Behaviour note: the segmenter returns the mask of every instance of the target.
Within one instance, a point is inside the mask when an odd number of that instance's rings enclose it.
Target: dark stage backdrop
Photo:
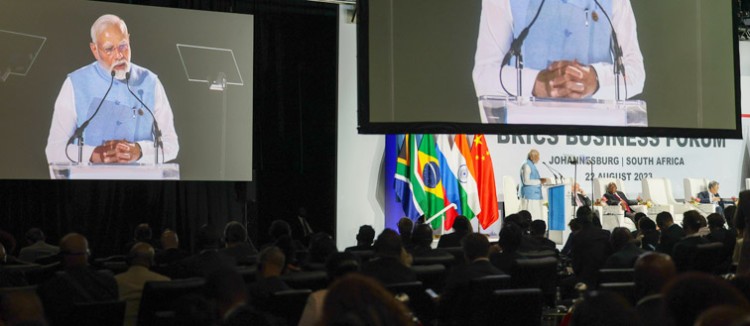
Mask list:
[[[139,223],[148,223],[154,228],[155,238],[165,228],[176,229],[184,248],[193,249],[193,239],[200,225],[208,223],[221,229],[228,220],[247,221],[251,238],[256,245],[267,241],[266,230],[274,218],[292,219],[300,207],[306,207],[313,230],[332,234],[335,229],[336,113],[337,5],[290,0],[181,1],[154,0],[150,1],[111,1],[137,4],[254,14],[254,55],[253,182],[189,182],[0,180],[0,229],[15,235],[19,247],[25,246],[23,235],[29,227],[39,227],[47,232],[49,241],[53,243],[70,230],[82,232],[89,238],[94,256],[101,257],[122,253],[124,244],[132,239],[132,230]]]

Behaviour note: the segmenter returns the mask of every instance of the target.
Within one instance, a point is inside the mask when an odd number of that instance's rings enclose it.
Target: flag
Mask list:
[[[483,134],[475,135],[471,151],[475,172],[476,182],[478,186],[478,193],[480,202],[481,210],[477,217],[482,228],[486,229],[498,219],[498,206],[496,193],[494,173],[492,161],[486,145],[486,140]]]
[[[396,166],[396,170],[394,184],[394,188],[397,200],[401,203],[405,216],[414,219],[418,218],[422,213],[421,209],[415,201],[412,191],[410,161],[410,152],[416,150],[415,142],[413,136],[408,134],[403,136],[403,140],[398,150],[398,154]]]
[[[428,134],[422,136],[418,151],[412,151],[412,162],[418,162],[418,164],[412,164],[414,170],[411,176],[412,190],[427,220],[445,207],[445,196],[441,176],[441,169],[437,155],[437,150],[433,135]],[[431,226],[435,229],[441,228],[439,218],[432,221]],[[422,188],[421,192],[417,190],[417,184]]]
[[[455,218],[458,214],[463,215],[470,219],[474,218],[481,208],[479,204],[479,200],[476,182],[461,152],[461,147],[459,143],[462,139],[464,144],[466,144],[465,135],[457,135],[454,140],[452,135],[437,135],[437,146],[442,174],[442,180],[444,189],[446,205],[456,204],[457,208],[446,211],[445,228],[451,230]]]

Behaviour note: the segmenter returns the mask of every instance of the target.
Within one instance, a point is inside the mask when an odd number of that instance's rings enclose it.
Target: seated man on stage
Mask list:
[[[607,185],[607,190],[604,195],[604,199],[606,199],[606,204],[611,206],[620,205],[624,211],[624,215],[632,220],[634,219],[635,213],[630,206],[634,205],[638,205],[637,201],[628,199],[623,192],[617,190],[617,186],[615,182],[612,182]]]
[[[716,212],[723,215],[725,204],[734,204],[733,200],[728,200],[722,199],[718,192],[719,188],[719,183],[716,181],[711,181],[708,185],[708,190],[697,193],[697,197],[701,203],[707,204],[711,203],[716,204]]]
[[[581,188],[579,183],[575,183],[573,186],[571,191],[576,195],[572,198],[573,204],[576,207],[587,206],[591,206],[592,204],[591,200],[586,194],[583,189],[584,188]]]
[[[149,70],[131,63],[132,50],[127,27],[122,19],[114,15],[103,15],[92,24],[90,49],[96,61],[69,74],[65,80],[55,103],[53,116],[45,152],[49,163],[61,163],[78,162],[78,148],[71,140],[84,141],[81,160],[85,162],[102,163],[155,162],[155,155],[161,155],[160,163],[174,160],[179,150],[178,140],[173,123],[173,114],[163,87],[158,77]],[[155,135],[154,120],[161,129],[162,150],[157,154],[154,149]],[[88,123],[80,138],[75,135],[77,128]]]

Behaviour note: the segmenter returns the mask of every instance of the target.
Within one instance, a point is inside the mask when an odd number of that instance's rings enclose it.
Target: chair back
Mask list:
[[[596,200],[602,198],[607,189],[607,185],[612,182],[615,182],[618,190],[624,192],[625,194],[625,190],[623,185],[622,180],[613,178],[594,178],[594,184],[593,195],[592,200]]]
[[[439,293],[441,292],[446,276],[446,266],[439,264],[434,264],[432,265],[414,265],[410,268],[416,273],[417,278],[426,288],[430,288],[434,290]]]
[[[138,325],[157,325],[157,313],[167,311],[174,311],[173,305],[176,300],[183,296],[190,294],[199,294],[205,283],[205,279],[201,278],[189,278],[169,281],[150,281],[145,283],[141,298],[138,315]]]
[[[613,283],[603,283],[599,285],[599,290],[605,290],[610,291],[616,293],[620,295],[624,298],[634,307],[637,301],[636,299],[635,282],[615,282]]]
[[[624,269],[599,269],[598,282],[599,284],[604,283],[634,282],[634,268],[626,268]]]
[[[271,308],[269,312],[280,319],[285,321],[287,326],[298,325],[300,319],[307,301],[312,291],[308,289],[296,289],[294,290],[286,290],[273,293],[270,298],[268,307]]]
[[[291,289],[309,289],[314,291],[326,288],[328,285],[328,280],[326,271],[305,271],[301,272],[294,272],[285,274],[280,277]]]
[[[449,253],[454,256],[454,261],[452,265],[454,266],[466,263],[466,261],[464,253],[462,248],[460,247],[445,247],[440,249],[446,251]]]
[[[520,200],[518,197],[518,191],[517,187],[518,185],[513,177],[505,175],[503,179],[504,207],[506,216],[520,211]]]
[[[421,281],[415,281],[413,282],[395,283],[385,285],[385,288],[395,296],[404,295],[408,297],[407,305],[417,318],[422,321],[428,322],[434,320],[436,317],[436,307],[434,302],[430,296],[425,292],[426,288]]]
[[[713,242],[709,243],[696,245],[696,250],[693,265],[694,270],[709,273],[720,274],[727,273],[729,270],[717,270],[721,263],[724,256],[723,249],[724,251],[724,244],[720,242]]]
[[[558,262],[557,258],[551,257],[544,258],[524,259],[516,259],[517,263],[511,273],[511,281],[514,288],[537,288],[541,290],[544,296],[545,301],[549,306],[554,306],[555,294],[555,289],[557,281],[557,266]]]
[[[413,256],[413,265],[433,265],[438,264],[442,265],[446,267],[446,269],[453,265],[455,261],[455,257],[451,254],[446,252],[445,255],[427,256]]]
[[[374,257],[374,250],[353,250],[349,252],[351,253],[359,259],[361,265],[362,264],[366,263]]]
[[[492,309],[488,311],[490,322],[486,325],[525,325],[534,326],[541,325],[543,305],[543,294],[541,290],[537,288],[523,289],[498,290],[493,293],[491,303]]]
[[[690,198],[697,196],[698,193],[707,190],[708,180],[704,178],[683,178],[684,196],[684,202],[689,202]]]
[[[125,308],[126,304],[125,301],[106,301],[102,302],[74,303],[68,314],[68,318],[64,318],[63,325],[90,326],[113,325],[122,325],[124,321]]]

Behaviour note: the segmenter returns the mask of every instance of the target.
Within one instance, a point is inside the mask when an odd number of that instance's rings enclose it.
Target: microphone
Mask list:
[[[523,57],[521,49],[530,29],[535,23],[538,18],[546,0],[542,0],[532,21],[521,32],[518,37],[513,40],[508,51],[503,58],[500,68],[500,79],[501,85],[506,92],[506,93],[511,94],[505,87],[503,83],[502,72],[503,67],[509,64],[512,57],[515,56],[517,59],[516,63],[517,75],[517,84],[518,92],[517,96],[522,96],[521,81],[521,71],[523,68]]]
[[[154,137],[155,155],[155,164],[158,164],[158,152],[161,147],[162,153],[163,153],[162,133],[158,125],[158,123],[151,109],[143,102],[139,96],[135,94],[129,86],[130,72],[127,72],[125,77],[126,81],[126,85],[128,90],[144,108],[145,108],[152,118],[153,123],[152,126],[152,133]],[[138,90],[142,97],[143,92],[142,90]],[[139,114],[142,115],[142,110],[139,110]]]
[[[78,141],[78,163],[80,164],[82,161],[82,154],[83,146],[84,142],[83,133],[89,124],[92,119],[96,116],[107,97],[113,85],[115,75],[115,71],[112,69],[110,83],[107,90],[98,105],[94,113],[76,129],[69,139],[66,145],[65,151],[66,155],[71,162],[76,163],[68,156],[67,149],[77,138]]]
[[[600,9],[605,16],[610,26],[611,30],[611,50],[614,56],[614,62],[613,67],[615,76],[616,94],[616,100],[620,101],[619,86],[619,77],[621,73],[626,82],[626,78],[625,67],[623,61],[623,52],[619,42],[617,36],[614,26],[608,14],[598,0],[594,0],[595,3]],[[626,98],[627,96],[627,84],[625,83]]]
[[[557,184],[559,183],[558,178],[558,174],[556,174],[554,169],[547,164],[546,162],[542,162],[548,169],[553,175],[555,179],[555,183]],[[562,177],[561,173],[559,177],[562,178]]]

